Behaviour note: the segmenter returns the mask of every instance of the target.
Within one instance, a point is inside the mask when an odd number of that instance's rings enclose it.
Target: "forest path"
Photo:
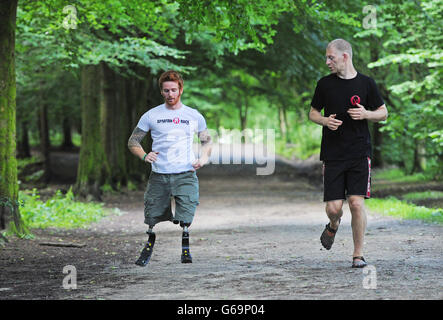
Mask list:
[[[303,179],[283,180],[277,177],[218,177],[201,175],[200,180],[201,198],[194,222],[191,228],[191,250],[194,260],[192,264],[180,264],[181,228],[170,223],[160,223],[155,228],[157,238],[152,259],[146,268],[133,265],[145,236],[146,226],[140,224],[143,211],[141,205],[126,207],[122,204],[125,215],[105,225],[110,230],[124,230],[132,241],[137,239],[140,245],[134,249],[133,261],[122,262],[117,272],[122,279],[130,280],[127,286],[117,289],[113,287],[94,290],[94,296],[106,299],[380,299],[443,299],[442,236],[442,227],[414,221],[404,221],[368,213],[365,256],[370,266],[366,271],[350,268],[353,247],[349,208],[345,205],[341,228],[332,249],[327,251],[321,247],[319,237],[327,221],[321,191]]]
[[[442,226],[415,221],[407,221],[381,216],[368,212],[368,225],[365,241],[365,256],[370,267],[365,269],[351,269],[351,260],[353,248],[349,209],[346,203],[341,226],[332,249],[328,251],[322,248],[319,238],[327,221],[318,180],[280,174],[270,176],[214,174],[209,170],[200,172],[200,202],[190,232],[190,246],[193,259],[193,264],[180,264],[181,246],[181,228],[165,221],[155,226],[157,237],[152,258],[145,268],[134,264],[147,238],[147,227],[143,223],[143,190],[124,195],[113,195],[105,198],[106,207],[120,209],[121,215],[111,215],[85,229],[65,230],[55,229],[33,230],[36,240],[12,239],[5,249],[0,250],[0,299],[173,299],[283,299],[443,299],[442,247],[443,231]],[[40,246],[41,242],[56,242],[86,244],[82,248]],[[65,289],[62,283],[73,284],[72,271],[62,271],[67,266],[74,266],[76,289]]]

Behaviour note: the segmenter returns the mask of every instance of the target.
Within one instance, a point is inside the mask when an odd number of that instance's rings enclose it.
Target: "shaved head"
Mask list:
[[[346,52],[352,60],[352,47],[350,43],[343,39],[335,39],[328,44],[327,49],[329,48],[333,48],[342,53]]]

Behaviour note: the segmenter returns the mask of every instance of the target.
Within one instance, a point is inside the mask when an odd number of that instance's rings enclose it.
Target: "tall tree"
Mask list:
[[[18,232],[23,232],[23,228],[19,212],[18,197],[17,164],[15,155],[16,145],[16,91],[15,68],[15,36],[16,22],[17,0],[7,0],[0,2],[0,106],[0,229],[4,229],[8,223],[12,220]]]
[[[129,111],[126,96],[126,79],[104,63],[100,63],[103,83],[102,84],[102,95],[103,99],[101,116],[102,142],[103,140],[105,155],[110,167],[110,182],[112,187],[117,190],[119,185],[127,186],[127,175],[126,158],[125,156],[127,149],[126,145],[127,139]]]
[[[77,180],[73,191],[84,197],[92,196],[95,200],[101,200],[101,191],[100,187],[107,181],[110,172],[108,161],[106,161],[105,149],[101,137],[101,131],[100,124],[101,120],[100,99],[100,68],[98,65],[82,66],[82,120],[82,144],[78,169]]]

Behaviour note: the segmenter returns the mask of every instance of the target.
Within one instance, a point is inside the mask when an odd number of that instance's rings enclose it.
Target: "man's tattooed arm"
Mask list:
[[[142,146],[141,147],[141,142],[146,135],[148,133],[136,127],[130,137],[128,141],[128,147],[131,152],[138,157],[138,158],[143,159],[145,152]],[[145,160],[146,162],[146,158],[145,156]]]
[[[146,135],[148,133],[136,127],[132,133],[128,141],[128,148],[136,147],[137,148],[142,148],[141,143],[142,140]]]

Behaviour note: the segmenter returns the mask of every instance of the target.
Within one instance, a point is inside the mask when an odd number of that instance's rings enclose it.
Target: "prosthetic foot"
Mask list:
[[[188,225],[185,224],[183,227],[182,240],[182,249],[181,262],[184,263],[192,263],[192,257],[190,253],[189,246],[189,236]]]
[[[147,232],[149,236],[148,240],[145,246],[142,250],[140,256],[136,262],[134,263],[137,265],[142,266],[146,266],[148,263],[152,255],[153,249],[155,242],[155,234],[152,230],[152,228],[150,228]]]

